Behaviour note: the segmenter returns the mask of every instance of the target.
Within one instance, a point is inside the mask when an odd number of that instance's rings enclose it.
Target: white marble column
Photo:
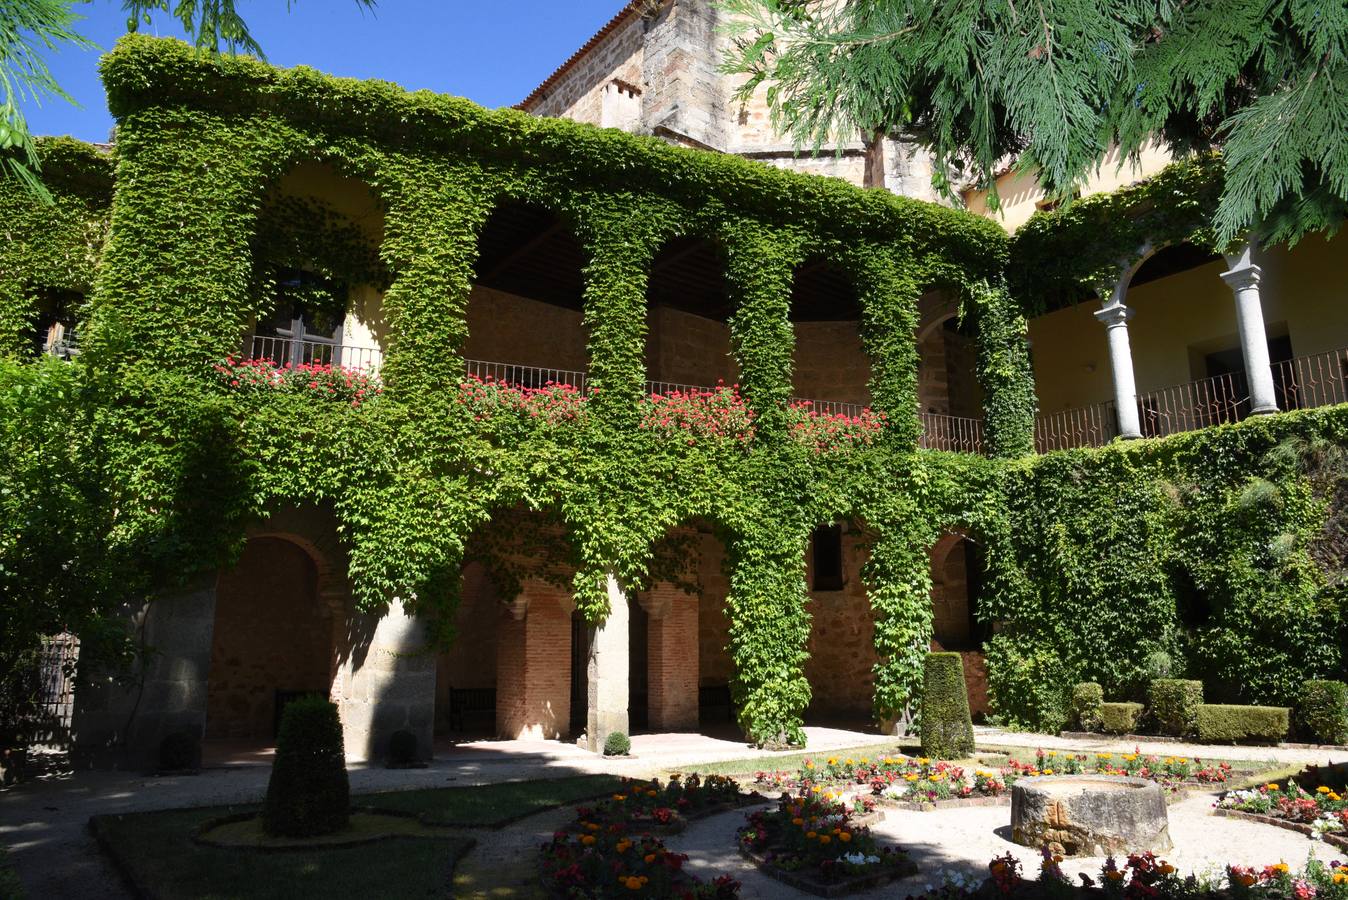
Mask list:
[[[1262,310],[1260,285],[1262,269],[1253,262],[1256,246],[1252,242],[1246,244],[1239,254],[1227,256],[1229,270],[1220,276],[1233,291],[1236,304],[1238,330],[1250,393],[1252,414],[1266,414],[1278,411],[1269,357],[1266,331]]]
[[[1119,435],[1126,439],[1142,437],[1139,417],[1134,372],[1127,323],[1135,313],[1121,301],[1127,283],[1121,282],[1102,309],[1094,313],[1095,317],[1106,326],[1119,430]]]
[[[595,628],[587,664],[587,712],[586,745],[591,752],[600,752],[608,735],[614,732],[629,733],[630,664],[629,647],[629,614],[628,598],[615,577],[609,574],[606,586],[610,609],[607,618]]]

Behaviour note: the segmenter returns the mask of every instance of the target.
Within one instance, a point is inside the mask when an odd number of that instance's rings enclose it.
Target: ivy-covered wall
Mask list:
[[[484,527],[535,509],[557,528],[577,607],[594,621],[606,615],[606,575],[636,590],[659,570],[671,530],[695,520],[712,524],[727,547],[729,636],[741,726],[758,742],[802,741],[801,716],[811,695],[802,664],[810,625],[803,557],[813,528],[851,518],[875,536],[864,575],[876,617],[876,716],[890,720],[911,715],[931,632],[929,547],[954,526],[983,542],[988,573],[982,617],[1006,623],[991,647],[993,701],[1008,721],[1051,724],[1056,697],[1081,675],[1127,690],[1153,647],[1196,661],[1224,653],[1220,678],[1254,678],[1248,696],[1273,699],[1300,675],[1335,671],[1337,653],[1268,655],[1244,670],[1233,655],[1273,580],[1281,607],[1302,616],[1307,636],[1332,627],[1334,561],[1315,550],[1329,520],[1324,488],[1340,438],[1337,413],[1291,416],[1156,443],[1031,458],[1034,400],[1021,295],[1006,290],[1007,239],[995,223],[964,213],[590,126],[480,108],[467,101],[197,54],[177,42],[129,36],[102,63],[118,128],[115,199],[73,377],[87,421],[80,464],[96,474],[100,591],[119,602],[226,563],[239,551],[247,523],[289,504],[321,501],[336,511],[356,597],[368,609],[404,597],[448,634],[462,567]],[[529,396],[464,383],[462,353],[478,235],[496,204],[524,200],[558,214],[582,244],[591,392],[584,398],[560,389]],[[390,337],[378,395],[239,385],[220,369],[253,319],[268,314],[276,272],[300,263],[334,283],[380,285]],[[716,427],[675,425],[643,394],[647,275],[663,244],[683,236],[708,237],[723,248],[734,310],[729,329],[744,398],[725,391],[706,403]],[[790,287],[796,266],[820,255],[850,275],[859,294],[873,405],[884,426],[836,436],[791,407]],[[990,458],[917,450],[917,297],[932,287],[957,293],[976,323]],[[383,208],[383,242],[377,247],[324,210],[277,200],[276,183],[298,163],[317,161],[368,186]],[[5,536],[33,530],[19,510],[6,507]],[[1180,596],[1208,613],[1186,625]],[[1226,516],[1264,504],[1279,515]],[[74,244],[53,230],[53,254]],[[34,379],[5,378],[5,392]],[[1031,290],[1033,272],[1011,270]]]

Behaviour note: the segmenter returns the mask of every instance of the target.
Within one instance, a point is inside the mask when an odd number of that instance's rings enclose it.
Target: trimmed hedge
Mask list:
[[[923,755],[935,759],[956,759],[970,756],[974,749],[973,727],[968,702],[962,659],[959,653],[940,652],[927,654],[924,665],[924,679],[921,718],[921,746]]]
[[[619,731],[615,731],[610,733],[606,738],[603,747],[603,755],[608,756],[625,756],[629,754],[631,746],[630,738],[624,733]]]
[[[1251,741],[1275,743],[1285,737],[1289,728],[1290,708],[1282,707],[1205,704],[1198,708],[1198,736],[1204,742],[1230,743],[1242,741]]]
[[[1150,713],[1161,734],[1183,737],[1196,735],[1198,726],[1198,708],[1203,705],[1204,693],[1202,681],[1163,678],[1152,681],[1149,688],[1149,703]]]
[[[1100,712],[1103,732],[1114,734],[1125,734],[1135,732],[1140,721],[1144,708],[1143,704],[1134,702],[1109,702],[1100,704]]]
[[[327,699],[317,696],[308,696],[288,702],[283,713],[275,757],[262,813],[263,830],[273,836],[306,837],[332,833],[347,826],[349,814],[349,783],[345,763],[342,732],[337,707]]]
[[[1316,742],[1332,744],[1348,744],[1348,684],[1338,681],[1309,680],[1304,682],[1297,701],[1297,726],[1301,735]]]
[[[1084,682],[1074,686],[1071,702],[1071,716],[1073,724],[1082,731],[1097,732],[1101,730],[1103,723],[1101,715],[1101,707],[1104,702],[1103,686],[1095,682]]]

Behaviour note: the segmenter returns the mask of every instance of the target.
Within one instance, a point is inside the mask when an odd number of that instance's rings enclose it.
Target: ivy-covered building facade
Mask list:
[[[807,720],[902,728],[920,713],[922,656],[932,646],[964,651],[975,709],[1016,725],[1061,726],[1072,682],[1091,678],[1124,695],[1159,661],[1209,681],[1209,697],[1285,700],[1302,679],[1343,674],[1340,511],[1344,414],[1334,406],[1268,415],[1250,405],[1155,440],[1112,440],[1116,432],[1045,447],[1034,373],[1046,370],[1036,322],[1116,294],[1147,244],[1204,245],[1201,206],[1221,177],[1219,159],[1173,167],[1144,186],[1039,215],[1013,236],[978,214],[619,131],[237,59],[206,59],[179,43],[131,35],[103,60],[103,74],[118,127],[114,148],[44,144],[51,207],[11,191],[0,326],[11,357],[30,360],[35,345],[68,358],[108,534],[90,580],[125,592],[125,621],[141,650],[130,672],[82,672],[73,724],[76,747],[99,759],[150,761],[166,736],[266,744],[287,698],[317,691],[338,703],[352,760],[380,758],[394,731],[413,731],[424,755],[445,731],[601,743],[611,731],[733,728],[758,744],[801,743]]]

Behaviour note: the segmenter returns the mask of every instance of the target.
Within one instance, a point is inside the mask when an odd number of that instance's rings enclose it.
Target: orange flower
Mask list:
[[[650,864],[654,862],[655,858],[656,858],[654,853],[644,855],[644,863]]]
[[[838,834],[839,840],[844,843],[850,842],[852,838],[851,832],[843,831]]]
[[[832,839],[829,835],[825,834],[826,835],[820,835],[818,839],[821,845],[826,845],[830,843]]]
[[[1110,870],[1105,873],[1107,878],[1111,881],[1121,881],[1125,874],[1120,870],[1114,869],[1116,870]]]
[[[582,843],[587,846],[593,845],[596,841],[596,838],[592,835],[586,835],[581,838]]]
[[[818,837],[817,832],[813,831],[807,831],[805,836],[807,840],[813,840]]]

